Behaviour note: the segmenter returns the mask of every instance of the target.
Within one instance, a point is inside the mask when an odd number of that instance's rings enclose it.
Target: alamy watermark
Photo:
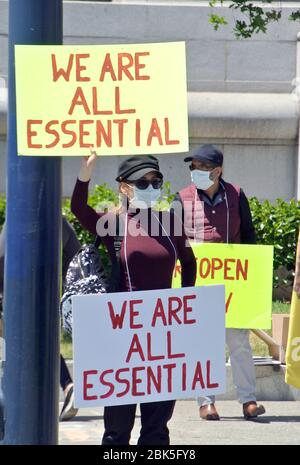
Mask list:
[[[146,236],[156,237],[163,236],[173,236],[180,237],[185,234],[188,238],[198,242],[203,242],[204,236],[204,209],[202,201],[197,201],[196,204],[192,201],[183,201],[176,200],[169,203],[167,210],[165,202],[163,210],[152,208],[143,202],[136,203],[134,207],[126,208],[123,203],[117,208],[113,202],[108,202],[102,206],[103,212],[99,218],[96,228],[97,234],[101,237],[110,236],[115,237],[116,235],[125,236],[125,226],[127,223],[127,232],[131,237]]]

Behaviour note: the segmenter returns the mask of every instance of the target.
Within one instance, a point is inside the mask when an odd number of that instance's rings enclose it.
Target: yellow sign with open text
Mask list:
[[[197,263],[197,269],[196,286],[212,284],[224,284],[226,293],[226,327],[235,328],[271,329],[273,270],[273,246],[263,245],[254,245],[210,243],[192,244]],[[177,263],[173,281],[173,287],[180,287],[181,269]]]

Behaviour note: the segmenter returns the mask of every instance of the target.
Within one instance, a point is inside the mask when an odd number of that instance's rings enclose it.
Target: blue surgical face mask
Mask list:
[[[152,185],[150,185],[145,189],[139,189],[135,186],[133,186],[133,191],[134,195],[132,199],[130,201],[130,205],[135,207],[136,208],[148,208],[156,204],[159,199],[161,195],[161,189],[154,189]]]
[[[211,171],[204,171],[195,169],[191,171],[191,179],[198,189],[205,190],[209,189],[214,183],[214,181],[210,179],[210,177]]]

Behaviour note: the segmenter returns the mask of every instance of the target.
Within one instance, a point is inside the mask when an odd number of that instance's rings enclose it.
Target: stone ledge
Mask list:
[[[255,365],[256,379],[256,395],[258,400],[263,401],[291,401],[296,400],[300,401],[300,390],[287,385],[284,380],[285,374],[285,365],[279,365],[275,366],[267,365]],[[227,389],[225,394],[219,395],[217,396],[217,400],[236,400],[236,394],[232,378],[231,367],[228,362],[226,365],[226,377]],[[73,377],[73,360],[67,360],[67,365],[72,377]],[[3,369],[3,363],[0,359],[0,384],[1,386],[1,381]],[[63,393],[60,388],[60,401],[63,401]]]
[[[190,137],[199,138],[248,139],[255,139],[276,140],[281,139],[296,140],[298,132],[299,110],[299,104],[296,98],[293,94],[282,94],[250,93],[249,94],[237,93],[205,92],[188,92],[189,126]]]
[[[188,92],[189,134],[191,138],[232,139],[263,140],[296,140],[298,132],[299,116],[299,104],[293,94],[281,94],[251,93],[247,94],[239,93],[207,92]],[[7,88],[0,88],[0,135],[5,136],[7,131]]]

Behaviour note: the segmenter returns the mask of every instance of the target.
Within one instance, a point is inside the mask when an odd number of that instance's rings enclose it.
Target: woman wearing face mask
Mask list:
[[[182,270],[182,286],[193,286],[195,282],[196,268],[195,258],[180,224],[180,235],[173,217],[169,212],[159,212],[152,209],[159,197],[163,181],[163,176],[159,169],[158,160],[152,156],[134,156],[127,159],[120,164],[116,180],[119,184],[119,189],[122,199],[122,206],[117,213],[98,213],[87,205],[88,193],[88,186],[96,161],[96,155],[94,152],[90,157],[84,158],[72,198],[71,207],[72,211],[84,227],[93,234],[102,235],[102,240],[112,258],[114,251],[114,236],[109,233],[105,235],[101,234],[103,221],[105,214],[108,220],[113,215],[118,214],[124,227],[124,237],[121,248],[121,267],[119,291],[134,291],[166,289],[171,287],[173,271],[178,258],[181,262]],[[167,426],[173,412],[175,401],[165,401],[141,404],[141,428],[138,445],[169,445],[169,432]],[[129,444],[131,432],[134,424],[136,405],[123,405],[104,408],[104,422],[105,430],[102,441],[102,445],[124,445]],[[167,215],[172,216],[172,221],[165,221]]]

